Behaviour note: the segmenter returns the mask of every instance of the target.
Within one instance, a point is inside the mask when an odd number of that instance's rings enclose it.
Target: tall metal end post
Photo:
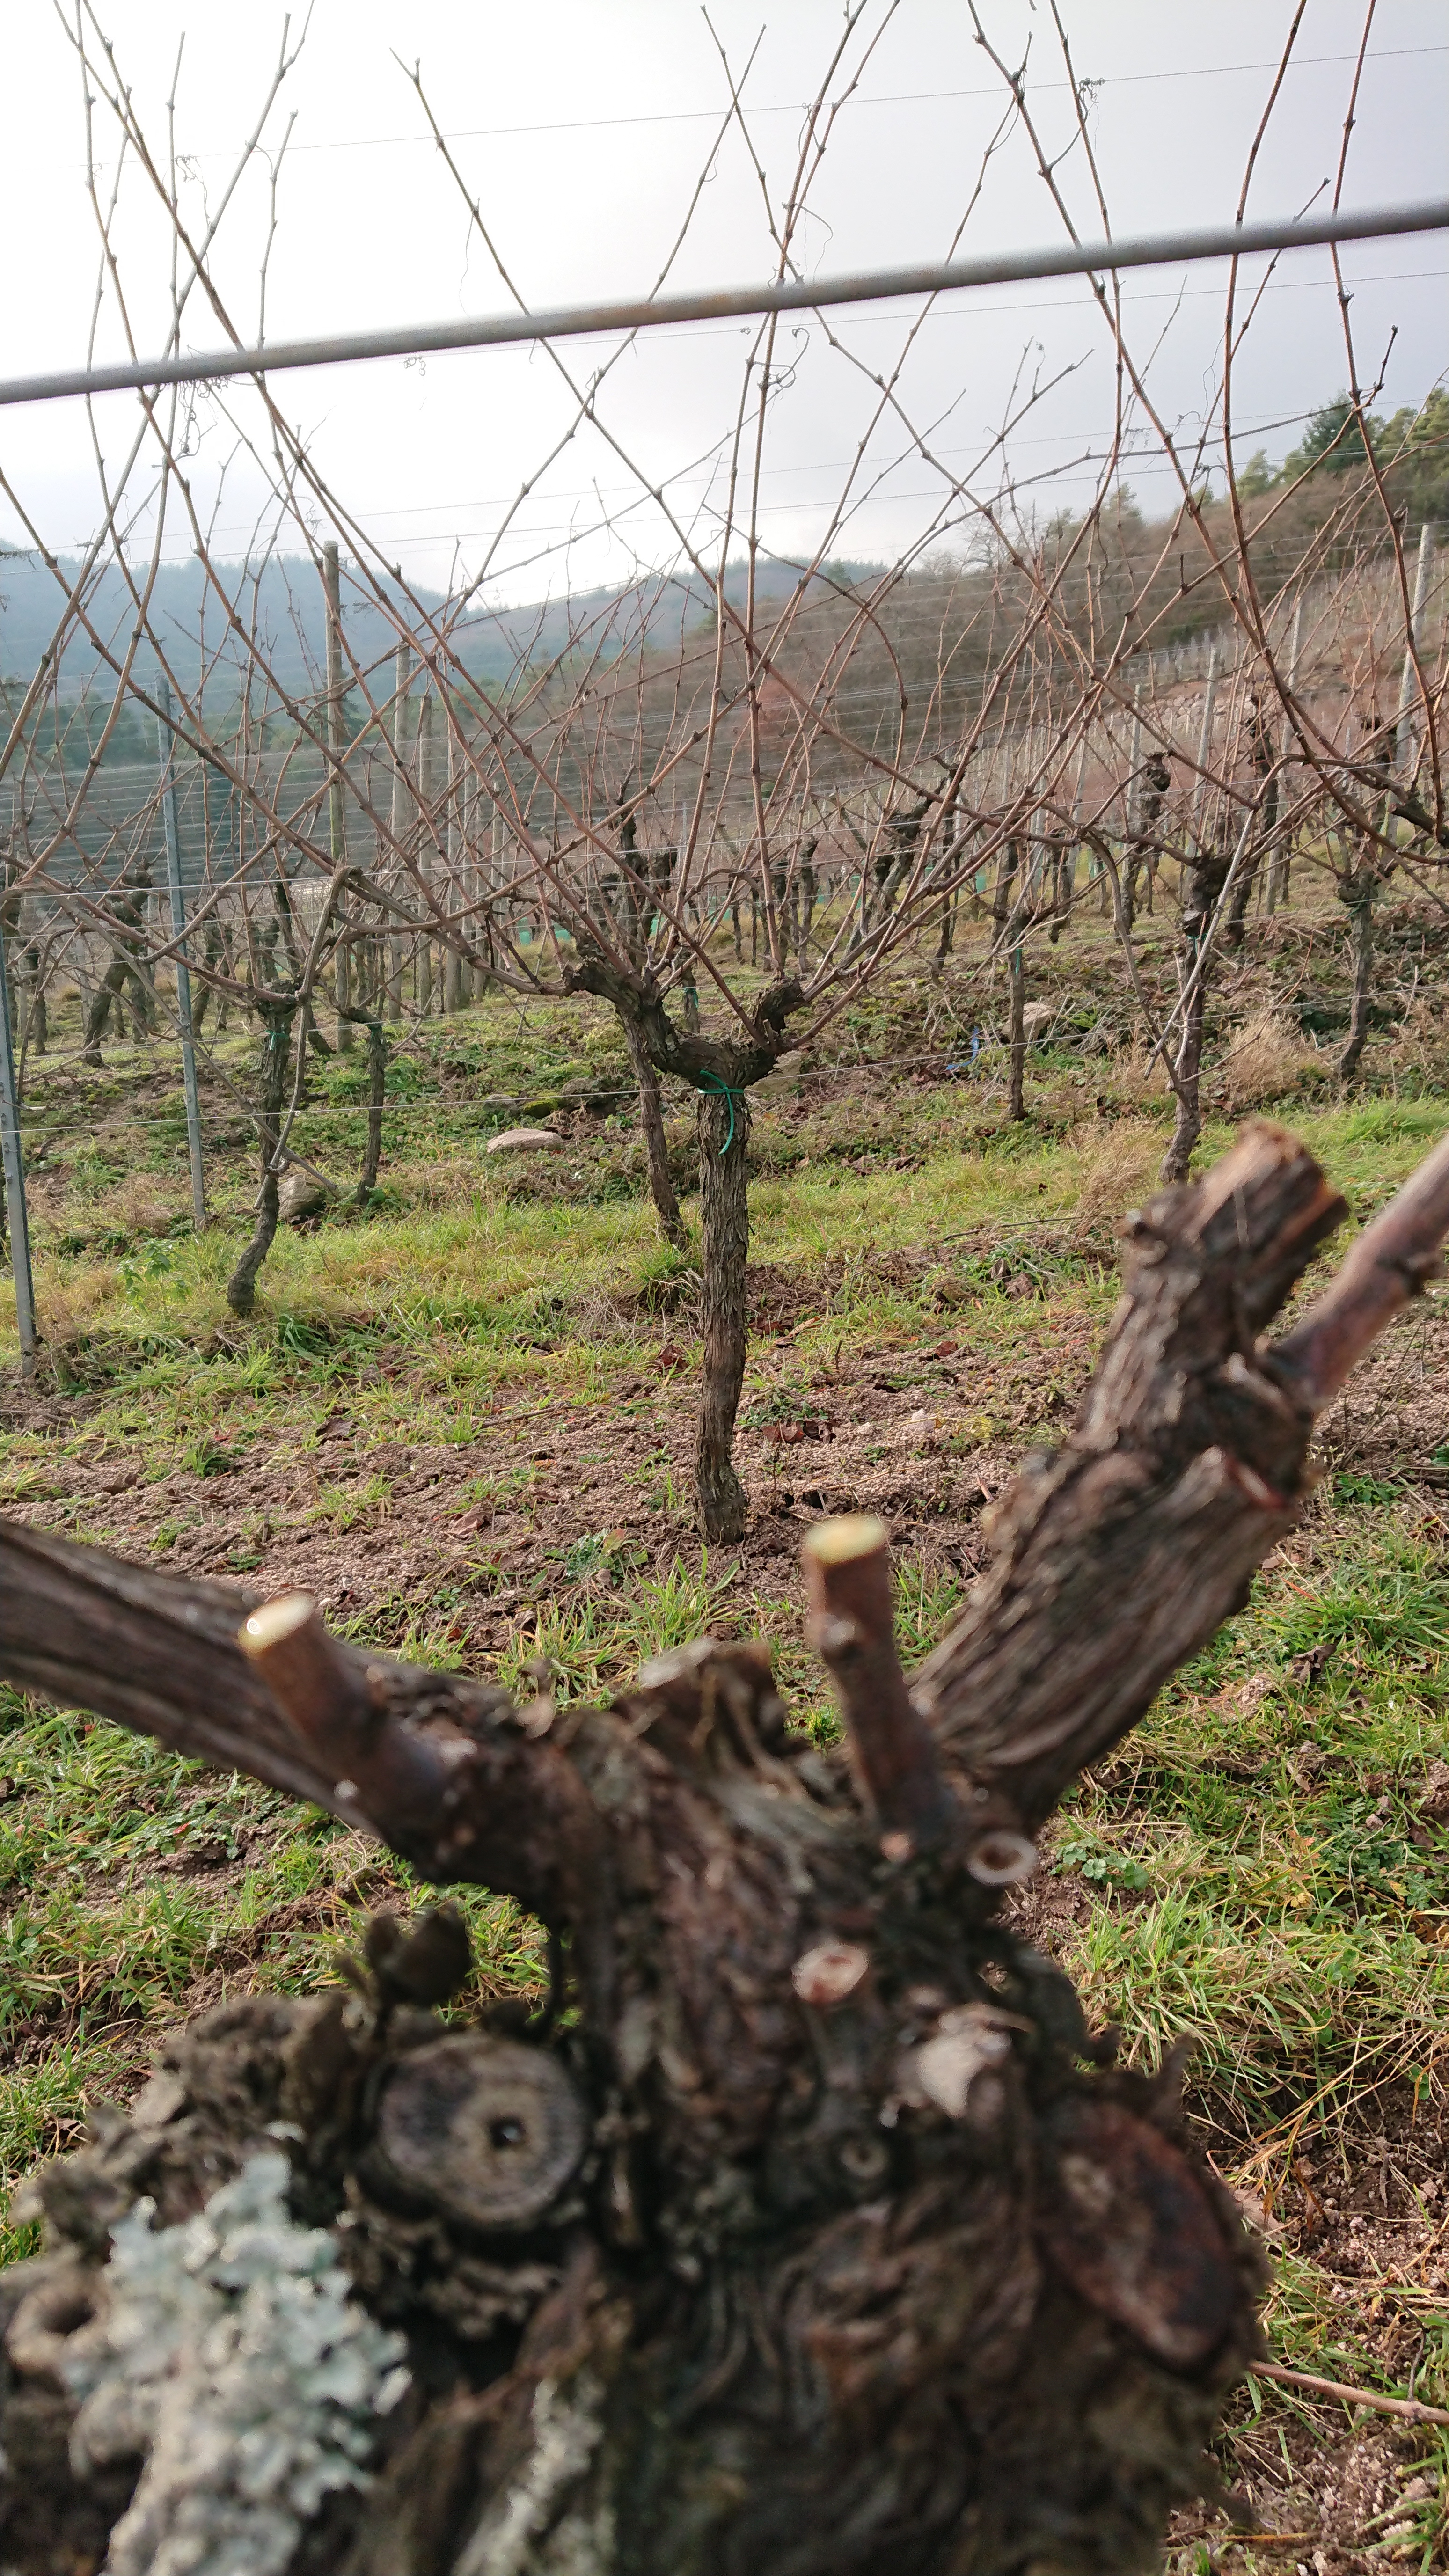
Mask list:
[[[1218,680],[1216,640],[1210,644],[1197,751],[1197,772],[1193,786],[1191,806],[1191,831],[1194,850],[1200,853],[1202,846],[1202,816],[1207,793],[1208,773],[1212,748],[1214,714]]]
[[[1414,654],[1421,632],[1432,579],[1437,533],[1433,522],[1426,520],[1421,529],[1408,630],[1406,637],[1395,732],[1395,763],[1406,782],[1412,785],[1418,762],[1422,722]]]
[[[197,1232],[203,1231],[207,1222],[202,1136],[195,1057],[191,983],[182,937],[186,927],[174,775],[174,737],[171,727],[172,703],[168,680],[163,673],[158,684],[163,721],[158,744],[161,773],[165,845],[173,939],[176,943],[175,974],[194,1222]]]
[[[1263,898],[1263,909],[1271,915],[1279,904],[1287,905],[1291,891],[1291,835],[1288,845],[1275,847],[1269,860]],[[1288,693],[1293,696],[1297,691],[1303,632],[1303,600],[1301,594],[1295,603],[1287,650],[1285,674]],[[1283,728],[1283,756],[1287,756],[1292,750],[1294,728],[1290,717]]]
[[[36,1317],[11,1020],[8,975],[3,920],[0,920],[0,1141],[22,1368],[28,1372],[34,1367],[37,1346]]]
[[[327,671],[326,738],[329,777],[328,796],[330,858],[334,874],[346,865],[346,838],[343,784],[344,726],[344,685],[340,598],[340,559],[338,542],[330,539],[323,545],[323,570],[326,616],[326,667]],[[353,1051],[356,1028],[351,1018],[352,994],[351,954],[342,918],[345,899],[338,900],[337,913],[343,932],[336,947],[334,968],[337,1005],[336,1046],[339,1054]]]

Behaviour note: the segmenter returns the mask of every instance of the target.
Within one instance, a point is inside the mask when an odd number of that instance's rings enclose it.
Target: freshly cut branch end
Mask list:
[[[278,1596],[260,1606],[248,1616],[240,1631],[240,1643],[256,1662],[263,1663],[318,1618],[314,1597],[301,1590]]]
[[[1003,1827],[993,1827],[978,1835],[967,1848],[966,1869],[980,1884],[991,1887],[1021,1883],[1035,1872],[1039,1856],[1036,1845],[1026,1834]]]
[[[409,1856],[425,1865],[442,1822],[445,1797],[455,1763],[437,1742],[389,1707],[384,1672],[344,1649],[329,1635],[313,1596],[294,1590],[257,1607],[236,1632],[244,1655],[263,1678],[284,1716],[331,1778],[329,1805],[356,1829],[389,1837],[418,1837]],[[460,1738],[451,1751],[466,1758],[466,1743]]]
[[[888,1530],[874,1514],[851,1514],[818,1523],[803,1542],[809,1609],[807,1636],[831,1672],[860,1788],[877,1816],[889,1858],[903,1859],[945,1841],[959,1823],[959,1810],[942,1772],[932,1731],[910,1697],[894,1642]]]
[[[358,1731],[367,1732],[380,1714],[369,1702],[364,1685],[338,1652],[328,1634],[313,1596],[294,1590],[259,1606],[249,1614],[237,1633],[241,1649],[262,1674],[285,1715],[320,1751],[345,1757],[352,1751]]]
[[[886,1524],[876,1514],[854,1513],[830,1518],[816,1525],[806,1536],[802,1545],[807,1567],[836,1568],[874,1557],[887,1558],[890,1537]]]

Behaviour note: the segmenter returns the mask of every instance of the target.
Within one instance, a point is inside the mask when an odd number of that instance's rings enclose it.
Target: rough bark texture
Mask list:
[[[635,1020],[625,1012],[620,1019],[638,1089],[640,1117],[650,1192],[665,1241],[681,1253],[688,1249],[688,1236],[670,1171],[660,1084]]]
[[[1022,948],[1018,943],[1011,948],[1009,963],[1009,1089],[1008,1116],[1014,1122],[1022,1121],[1026,1116],[1024,1086],[1026,1044],[1024,1022],[1025,984]]]
[[[1336,1066],[1340,1080],[1349,1081],[1356,1073],[1368,1034],[1375,942],[1374,904],[1379,882],[1370,862],[1350,880],[1345,898],[1349,906],[1351,931],[1352,987],[1349,1029]]]
[[[147,1025],[146,996],[140,977],[143,971],[141,937],[121,934],[115,944],[112,961],[90,1001],[86,1015],[82,1041],[82,1059],[95,1067],[102,1063],[101,1041],[113,1008],[119,1024],[122,1014],[122,993],[129,987],[140,1026]],[[143,923],[149,891],[149,873],[144,873],[134,880],[135,890],[117,894],[113,908],[115,919],[136,934]]]
[[[956,912],[959,899],[959,889],[955,888],[942,900],[938,941],[932,964],[933,980],[943,975],[946,962],[952,951],[954,943]]]
[[[703,1364],[696,1446],[696,1479],[703,1533],[709,1540],[728,1541],[743,1535],[747,1498],[733,1463],[732,1443],[743,1380],[747,1340],[746,1279],[748,1248],[747,1153],[750,1120],[747,1094],[741,1089],[717,1089],[700,1093],[698,1111],[701,1195],[703,1306]]]
[[[1075,846],[1055,848],[1052,860],[1053,907],[1049,931],[1050,944],[1057,945],[1062,931],[1068,923],[1075,895],[1076,857]]]
[[[226,1286],[227,1304],[236,1315],[248,1315],[254,1306],[256,1280],[275,1237],[278,1222],[280,1178],[276,1163],[289,1068],[288,1040],[296,1004],[290,1000],[274,1003],[263,1000],[257,1004],[262,1025],[261,1066],[258,1109],[258,1133],[261,1176],[254,1233]]]
[[[748,1230],[746,1151],[749,1128],[748,1088],[772,1070],[785,1045],[786,1024],[803,999],[802,987],[788,975],[769,986],[729,1038],[705,1033],[698,1024],[697,998],[682,1030],[671,1020],[663,995],[646,968],[581,939],[577,964],[565,970],[565,988],[605,998],[635,1032],[630,1045],[656,1070],[685,1080],[699,1093],[704,1361],[696,1455],[696,1485],[702,1529],[709,1539],[727,1540],[742,1534],[746,1500],[730,1456],[746,1350],[746,1269]]]
[[[1181,1039],[1174,1069],[1177,1083],[1175,1128],[1160,1169],[1163,1182],[1180,1182],[1187,1178],[1202,1126],[1200,1102],[1201,1062],[1206,1000],[1205,977],[1190,990],[1185,1007]],[[1185,978],[1191,978],[1196,956],[1196,942],[1185,943]]]
[[[1201,850],[1186,878],[1182,927],[1181,980],[1186,999],[1181,1037],[1174,1069],[1177,1105],[1174,1133],[1163,1161],[1161,1176],[1164,1182],[1181,1182],[1187,1178],[1193,1152],[1201,1135],[1200,1080],[1209,969],[1203,959],[1203,943],[1227,879],[1227,861],[1220,853]]]
[[[1006,943],[1008,928],[1016,908],[1013,891],[1021,864],[1022,853],[1019,843],[1011,840],[1002,847],[998,861],[992,903],[993,939],[993,953],[999,953]]]
[[[387,1055],[385,1031],[380,1014],[384,996],[374,992],[373,1006],[365,1021],[367,1032],[368,1111],[362,1163],[355,1199],[359,1212],[368,1206],[376,1186],[381,1154],[383,1115],[385,1103]]]
[[[1238,873],[1223,934],[1225,948],[1242,948],[1248,907],[1255,884],[1266,867],[1265,908],[1271,912],[1278,897],[1280,873],[1286,890],[1286,857],[1280,859],[1276,846],[1281,783],[1276,767],[1273,729],[1255,692],[1250,701],[1250,760],[1259,784],[1254,848]]]
[[[330,1639],[302,1597],[238,1617],[241,1599],[0,1523],[0,1672],[367,1821],[433,1881],[479,1881],[518,1896],[555,1936],[556,1989],[536,2024],[500,2012],[446,2033],[432,2010],[462,1979],[461,1925],[444,1910],[404,1935],[378,1918],[353,1992],[228,2005],[181,2034],[130,2120],[98,2111],[89,2145],[31,2179],[47,2250],[0,2283],[5,2340],[0,2547],[17,2576],[92,2575],[143,2465],[137,2448],[72,2460],[67,2354],[106,2312],[108,2230],[146,2193],[162,2226],[187,2217],[260,2146],[285,2145],[297,2218],[328,2229],[364,2306],[407,2338],[408,2396],[378,2424],[371,2491],[318,2505],[290,2576],[1123,2576],[1155,2566],[1168,2508],[1195,2492],[1223,2396],[1254,2352],[1258,2266],[1233,2207],[1182,2132],[1174,2079],[1122,2072],[1063,1975],[994,1920],[1000,1884],[1069,1781],[1143,1715],[1163,1678],[1233,1610],[1307,1489],[1311,1425],[1373,1333],[1428,1275],[1449,1220],[1449,1142],[1356,1246],[1338,1284],[1275,1349],[1258,1338],[1343,1206],[1291,1137],[1256,1126],[1202,1184],[1162,1194],[1136,1221],[1108,1347],[1062,1450],[1028,1467],[998,1516],[995,1560],[960,1623],[909,1685],[895,1659],[880,1527],[826,1523],[809,1547],[813,1632],[837,1682],[849,1749],[827,1758],[789,1730],[763,1648],[705,1639],[645,1669],[608,1709],[580,1711],[364,1656]]]

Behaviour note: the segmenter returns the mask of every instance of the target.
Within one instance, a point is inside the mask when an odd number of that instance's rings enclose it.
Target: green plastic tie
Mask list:
[[[702,1072],[698,1077],[699,1084],[725,1097],[729,1104],[729,1126],[725,1141],[720,1150],[720,1159],[726,1158],[734,1140],[735,1130],[735,1100],[743,1096],[738,1086],[730,1086],[720,1077],[711,1072]]]

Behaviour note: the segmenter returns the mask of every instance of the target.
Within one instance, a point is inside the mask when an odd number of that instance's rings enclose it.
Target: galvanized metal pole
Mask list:
[[[29,1372],[36,1357],[36,1317],[19,1115],[19,1102],[14,1060],[4,928],[0,920],[0,1142],[22,1367]]]
[[[468,934],[470,941],[476,945],[480,939],[482,923],[482,870],[478,846],[480,796],[477,775],[470,766],[464,773],[462,791],[462,819],[461,823]],[[464,967],[462,981],[465,1007],[479,999],[480,986],[478,970],[470,963]]]
[[[239,376],[265,376],[286,369],[668,327],[685,323],[951,293],[993,284],[1113,274],[1136,268],[1229,258],[1449,229],[1449,200],[1439,199],[1395,208],[1333,212],[1286,221],[1238,222],[1198,230],[1072,243],[960,260],[705,291],[448,321],[122,362],[0,381],[0,406]]]
[[[418,790],[424,829],[418,853],[418,866],[425,902],[433,893],[433,872],[428,858],[429,842],[436,846],[435,780],[434,773],[435,702],[430,689],[424,695],[419,708],[417,746]],[[416,945],[415,1006],[419,1017],[427,1017],[433,1012],[433,947],[426,931]]]
[[[1078,835],[1083,811],[1088,755],[1088,743],[1084,733],[1079,759],[1071,812],[1071,838],[1061,860],[1061,887],[1066,906],[1070,908],[1075,898],[1081,844]]]
[[[203,1150],[195,1055],[191,983],[183,941],[186,923],[174,778],[174,738],[171,728],[172,701],[168,680],[161,675],[158,692],[163,722],[158,732],[165,845],[173,940],[176,944],[175,975],[194,1223],[198,1233],[204,1230],[207,1220]]]
[[[1432,574],[1436,534],[1434,524],[1426,519],[1421,531],[1408,632],[1402,670],[1397,717],[1395,755],[1400,772],[1411,784],[1417,764],[1420,732],[1417,677],[1413,653],[1418,642]]]
[[[446,743],[447,792],[446,847],[447,861],[445,895],[447,910],[455,917],[465,911],[466,901],[463,885],[462,853],[464,848],[462,806],[464,783],[454,726],[449,722]],[[443,1007],[446,1014],[455,1014],[464,1007],[464,962],[455,946],[448,945],[443,956]]]
[[[1136,835],[1140,810],[1140,787],[1138,774],[1141,762],[1142,738],[1141,683],[1134,684],[1126,799],[1126,830],[1129,841]]]
[[[397,643],[392,721],[393,766],[391,800],[391,830],[394,847],[393,876],[400,889],[406,887],[399,857],[409,828],[410,802],[406,767],[408,748],[406,736],[411,678],[411,645],[405,638]],[[387,992],[386,1015],[392,1023],[402,1020],[403,942],[401,933],[395,927],[387,933]]]
[[[1213,722],[1217,687],[1217,648],[1215,640],[1210,646],[1197,751],[1197,773],[1192,800],[1193,834],[1197,847],[1201,849],[1201,814],[1207,790],[1207,776],[1211,754]]]
[[[1263,896],[1263,911],[1271,915],[1280,903],[1287,903],[1291,883],[1289,851],[1281,845],[1274,850],[1269,862]],[[1290,695],[1296,690],[1303,624],[1303,602],[1301,596],[1295,604],[1285,668],[1286,685]],[[1284,742],[1285,750],[1291,745],[1291,726],[1285,728]]]
[[[329,762],[329,845],[334,873],[346,865],[346,846],[342,764],[344,720],[344,689],[340,605],[340,561],[337,541],[327,541],[323,548],[326,629],[327,703],[326,727]],[[351,955],[343,910],[345,896],[338,901],[338,916],[342,931],[335,953],[335,980],[337,1007],[336,1043],[338,1054],[354,1050],[355,1028],[349,1015],[352,1001]]]

